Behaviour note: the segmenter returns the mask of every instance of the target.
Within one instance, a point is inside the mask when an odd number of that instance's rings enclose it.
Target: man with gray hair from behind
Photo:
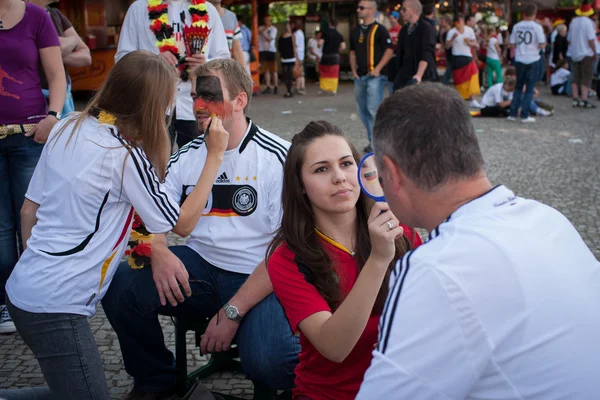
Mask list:
[[[426,228],[430,233],[428,242],[402,257],[392,273],[388,298],[380,322],[379,340],[357,399],[532,399],[537,400],[597,398],[600,388],[596,367],[600,364],[600,314],[596,311],[600,300],[600,265],[571,223],[558,211],[536,201],[519,197],[503,185],[492,186],[484,169],[484,162],[468,109],[456,91],[438,84],[425,83],[404,88],[385,100],[377,112],[373,135],[373,145],[386,200],[395,216],[410,226]]]

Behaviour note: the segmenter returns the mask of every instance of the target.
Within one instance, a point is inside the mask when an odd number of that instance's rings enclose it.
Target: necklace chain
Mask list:
[[[9,6],[0,19],[0,29],[4,29],[3,22],[3,20],[11,9],[13,4],[16,2],[13,0],[10,4]]]

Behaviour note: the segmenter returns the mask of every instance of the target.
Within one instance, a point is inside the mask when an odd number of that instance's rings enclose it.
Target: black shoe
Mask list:
[[[588,109],[594,109],[597,107],[594,104],[590,103],[587,101],[583,101],[580,106],[581,108]]]
[[[273,94],[277,95],[278,93],[278,87],[276,87],[278,86],[274,87]]]
[[[271,94],[272,92],[270,87],[268,87],[261,93],[264,94]]]
[[[368,145],[363,149],[365,153],[369,153],[374,151],[373,150],[371,144]]]

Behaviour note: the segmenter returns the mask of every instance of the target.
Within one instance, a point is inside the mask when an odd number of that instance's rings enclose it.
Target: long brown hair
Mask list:
[[[69,141],[74,137],[83,120],[96,110],[101,110],[116,116],[115,126],[121,134],[132,144],[141,148],[154,168],[157,176],[163,181],[166,171],[166,167],[170,154],[170,140],[168,136],[168,123],[166,113],[173,103],[178,78],[175,69],[159,56],[148,51],[138,50],[127,54],[113,67],[101,88],[90,101],[84,110],[78,116],[70,117],[70,121],[62,126],[56,137],[62,133],[71,123],[76,122]]]
[[[305,268],[301,269],[307,279],[327,302],[333,312],[339,307],[346,294],[341,292],[340,283],[333,261],[320,239],[315,232],[315,218],[310,201],[304,192],[301,172],[307,148],[314,140],[330,135],[344,138],[350,147],[354,160],[358,165],[360,157],[354,146],[345,137],[340,128],[326,121],[312,121],[292,139],[292,144],[288,152],[284,169],[282,196],[283,213],[281,225],[267,251],[267,266],[271,255],[284,242]],[[356,249],[355,257],[359,270],[363,268],[371,252],[371,245],[367,222],[374,202],[362,192],[356,204],[357,215],[356,220]],[[389,267],[375,304],[373,313],[381,313],[387,296],[389,276],[396,260],[410,249],[410,243],[404,236],[396,242],[396,257]]]

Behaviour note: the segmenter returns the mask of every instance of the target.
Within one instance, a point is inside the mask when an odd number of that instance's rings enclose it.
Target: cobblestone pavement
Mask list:
[[[572,221],[596,256],[600,259],[600,223],[598,217],[600,207],[600,110],[588,110],[572,109],[569,99],[553,97],[546,88],[541,88],[542,98],[556,107],[556,116],[538,119],[536,124],[525,125],[500,119],[475,119],[475,124],[487,165],[487,171],[494,184],[505,184],[519,195],[539,200],[558,209]],[[351,85],[343,84],[337,97],[317,97],[318,86],[308,83],[308,96],[299,96],[289,99],[272,95],[253,98],[250,115],[261,127],[289,139],[311,120],[326,119],[338,124],[361,150],[366,144],[366,135],[356,114]],[[44,381],[36,361],[18,335],[0,335],[0,388],[44,385]],[[117,338],[100,307],[98,313],[90,322],[103,358],[107,379],[111,388],[112,398],[119,399],[130,389],[132,381],[124,369]],[[212,376],[203,382],[209,389],[252,399],[252,385],[243,375],[224,372]],[[187,358],[190,367],[207,362],[193,346],[193,337],[190,332]],[[161,318],[168,347],[174,352],[174,328],[169,318]],[[600,107],[600,103],[592,101]]]

